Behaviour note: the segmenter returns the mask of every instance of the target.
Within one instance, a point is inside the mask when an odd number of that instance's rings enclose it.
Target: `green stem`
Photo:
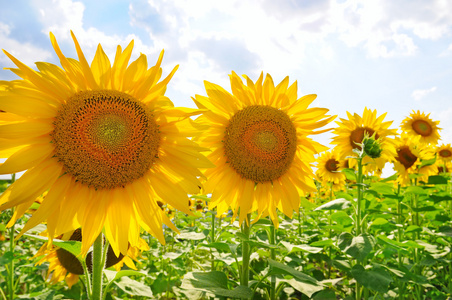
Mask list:
[[[361,211],[362,211],[361,204],[363,196],[362,195],[363,172],[362,167],[362,162],[363,156],[359,155],[357,158],[358,167],[357,178],[357,198],[356,221],[356,236],[358,236],[362,234],[363,230],[363,224],[361,224],[361,218],[362,220]],[[361,292],[362,288],[360,284],[356,281],[355,290],[355,296],[356,300],[360,300],[361,298]],[[362,265],[362,264],[357,258],[356,262],[358,265]]]
[[[270,300],[276,300],[276,295],[277,297],[276,290],[276,277],[275,275],[271,275],[271,283],[270,296]],[[274,225],[270,225],[269,236],[269,244],[272,246],[276,245],[276,231]],[[270,256],[272,260],[276,260],[276,252],[275,248],[271,248],[270,251]],[[271,273],[271,268],[270,271]]]
[[[211,220],[211,243],[214,243],[215,241],[215,215],[216,214],[212,213]],[[215,261],[213,253],[211,248],[211,271],[215,271]]]
[[[243,222],[241,230],[243,235],[245,236],[245,238],[242,242],[242,263],[241,270],[240,285],[242,285],[248,287],[249,279],[249,271],[250,249],[249,241],[250,231],[250,214],[248,214],[246,220]]]
[[[82,266],[84,271],[85,285],[87,292],[88,297],[91,297],[92,293],[91,286],[91,279],[90,274],[87,267],[86,262],[86,256],[82,261]]]
[[[10,263],[9,282],[9,299],[13,300],[15,296],[15,288],[14,279],[15,275],[14,268],[14,257],[13,257]],[[14,256],[15,242],[14,236],[15,230],[15,223],[11,226],[10,233],[10,251]],[[11,179],[11,186],[15,181],[15,174],[12,174]],[[14,216],[14,207],[12,210],[12,216]]]
[[[92,257],[93,261],[92,265],[93,265],[92,288],[92,300],[98,300],[102,299],[102,278],[104,266],[102,263],[103,257],[103,237],[102,232],[96,239],[93,245],[93,255]]]

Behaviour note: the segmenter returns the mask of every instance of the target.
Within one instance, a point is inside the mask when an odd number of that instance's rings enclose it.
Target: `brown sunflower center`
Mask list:
[[[400,163],[404,165],[405,169],[409,169],[410,167],[414,165],[418,158],[411,152],[408,146],[403,146],[397,150],[397,152],[398,156],[396,158]]]
[[[333,158],[331,158],[325,163],[325,167],[327,171],[332,172],[336,172],[338,170],[340,162]]]
[[[350,133],[350,137],[349,138],[350,144],[353,149],[361,149],[361,147],[357,144],[361,144],[363,140],[366,133],[369,135],[367,136],[372,136],[376,132],[372,129],[367,127],[358,127]],[[375,140],[379,139],[379,134],[375,134]]]
[[[282,176],[289,168],[294,158],[297,145],[296,129],[287,114],[271,106],[256,105],[247,107],[237,112],[230,120],[225,133],[224,142],[225,154],[230,165],[239,175],[246,179],[256,182],[266,182],[274,180]]]
[[[452,156],[452,152],[451,151],[447,149],[444,149],[439,151],[439,156],[443,158],[450,158]]]
[[[414,131],[418,134],[422,136],[429,136],[432,134],[433,130],[432,126],[426,121],[422,120],[416,120],[412,123],[412,127]]]
[[[59,261],[62,266],[69,272],[73,274],[80,275],[84,274],[83,268],[79,260],[72,254],[66,250],[59,248],[56,252]],[[124,255],[120,253],[119,257],[116,256],[111,246],[110,245],[107,252],[106,263],[106,269],[118,263],[123,259]],[[69,240],[74,241],[82,241],[81,228],[74,231]],[[92,252],[89,252],[85,259],[88,271],[92,273]]]
[[[143,176],[151,167],[157,156],[160,139],[159,129],[151,112],[140,102],[131,96],[117,91],[109,90],[101,90],[99,91],[83,91],[74,95],[62,106],[57,115],[52,135],[55,146],[55,155],[65,167],[65,171],[73,176],[77,181],[97,189],[111,189],[124,186]]]

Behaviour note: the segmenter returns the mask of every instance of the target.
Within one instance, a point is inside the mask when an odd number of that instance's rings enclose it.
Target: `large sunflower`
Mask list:
[[[317,95],[307,95],[297,100],[297,82],[288,87],[289,80],[287,76],[276,88],[271,77],[267,75],[264,80],[262,73],[256,83],[245,76],[246,86],[234,71],[230,76],[232,94],[215,84],[205,82],[207,97],[196,95],[195,104],[205,111],[198,121],[209,125],[204,135],[200,137],[200,146],[209,147],[212,151],[207,157],[215,164],[215,168],[209,169],[204,173],[208,179],[204,187],[206,193],[212,193],[212,198],[209,204],[209,208],[217,207],[218,214],[222,215],[230,206],[235,216],[240,212],[238,222],[242,223],[248,213],[258,211],[258,217],[268,214],[277,226],[276,207],[290,218],[294,210],[298,211],[300,196],[315,189],[311,164],[314,160],[314,154],[327,148],[311,140],[308,135],[322,133],[315,130],[329,123],[334,117],[326,116],[327,108],[308,108]]]
[[[86,253],[102,229],[117,255],[127,253],[129,242],[132,247],[138,245],[140,226],[164,243],[162,223],[176,229],[156,203],[159,199],[182,211],[189,213],[187,193],[197,193],[201,185],[198,179],[201,174],[197,167],[208,167],[212,164],[199,152],[203,150],[188,138],[197,132],[192,126],[190,118],[197,111],[183,108],[175,108],[169,98],[164,96],[167,85],[177,68],[161,81],[163,50],[156,64],[148,69],[147,58],[143,54],[129,65],[133,45],[133,41],[123,50],[119,45],[112,65],[99,44],[91,66],[87,61],[73,33],[72,34],[79,60],[64,57],[54,36],[50,34],[52,44],[63,68],[49,63],[36,63],[38,71],[33,70],[5,51],[6,55],[15,63],[18,69],[11,69],[21,80],[0,83],[0,109],[9,112],[0,116],[0,151],[3,158],[8,158],[0,167],[0,175],[28,170],[0,198],[0,210],[17,207],[10,224],[14,223],[38,196],[48,191],[43,203],[25,226],[21,233],[46,220],[50,239],[81,226],[83,235],[82,254]]]
[[[80,275],[84,274],[83,268],[81,264],[74,255],[62,249],[46,243],[37,252],[34,257],[39,258],[36,264],[39,265],[48,261],[49,265],[47,276],[52,284],[65,280],[70,289],[78,280]],[[130,247],[125,255],[121,254],[117,257],[110,246],[107,252],[105,269],[106,268],[114,267],[118,272],[121,269],[124,263],[130,268],[136,270],[136,267],[134,263],[140,256],[142,251],[146,251],[150,248],[143,239],[139,238],[138,246]],[[66,233],[58,238],[64,240],[82,240],[81,235],[81,230],[79,229]],[[90,254],[90,252],[86,260],[88,271],[92,268]]]
[[[442,129],[438,127],[439,121],[434,121],[429,118],[430,114],[420,113],[419,109],[416,113],[413,109],[413,112],[408,117],[403,120],[401,126],[401,130],[407,134],[412,137],[417,136],[421,138],[418,140],[422,143],[430,144],[436,144],[440,138],[439,131]]]
[[[397,182],[403,186],[409,185],[411,182],[410,174],[417,174],[423,175],[417,179],[427,181],[428,180],[428,176],[436,174],[436,167],[433,165],[422,166],[422,161],[432,159],[434,155],[433,151],[430,151],[428,147],[425,147],[419,144],[420,137],[412,137],[406,134],[403,134],[396,139],[396,149],[397,155],[395,156],[393,161],[394,165],[394,170],[398,172],[398,177]]]
[[[323,152],[317,159],[317,169],[315,173],[318,179],[322,183],[323,187],[331,183],[334,190],[342,190],[345,186],[345,182],[346,176],[341,172],[340,157],[336,150],[332,150]]]
[[[364,167],[363,168],[364,173],[375,172],[381,172],[387,162],[392,160],[393,156],[395,155],[394,140],[391,136],[395,136],[398,132],[394,129],[388,129],[392,121],[383,122],[386,112],[378,117],[376,109],[372,111],[366,107],[363,112],[362,117],[356,113],[352,114],[347,112],[348,119],[341,119],[335,122],[340,126],[335,128],[333,132],[335,135],[331,143],[336,145],[342,159],[344,159],[349,156],[356,156],[352,149],[361,149],[358,144],[362,143],[364,137],[366,133],[370,136],[374,136],[381,144],[382,152],[380,158],[372,158],[366,155],[362,162]],[[349,165],[352,169],[356,164],[356,159],[349,159]]]

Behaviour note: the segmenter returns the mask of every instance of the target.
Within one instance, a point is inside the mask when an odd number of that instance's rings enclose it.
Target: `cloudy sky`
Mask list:
[[[159,52],[165,48],[164,76],[177,64],[181,65],[169,86],[167,94],[177,106],[194,107],[191,97],[197,94],[205,95],[203,80],[218,83],[230,91],[228,75],[233,70],[240,75],[246,74],[255,81],[261,72],[270,73],[277,84],[287,75],[291,82],[298,81],[299,96],[314,93],[319,96],[313,105],[329,108],[331,113],[346,118],[346,111],[362,114],[364,107],[375,109],[381,114],[387,112],[386,120],[394,120],[393,128],[397,128],[403,119],[414,109],[429,113],[434,120],[439,120],[444,143],[452,143],[452,13],[452,0],[230,0],[226,1],[196,0],[81,1],[69,0],[18,0],[2,2],[0,14],[0,46],[30,66],[36,61],[47,61],[60,65],[49,41],[49,32],[53,32],[66,56],[77,57],[69,32],[73,29],[90,62],[99,42],[112,60],[116,45],[126,46],[131,39],[135,40],[134,58],[141,52],[147,55],[150,62],[156,61]],[[3,68],[14,66],[2,52],[0,58],[0,80],[13,80],[16,76]],[[321,142],[328,143],[330,136],[320,137]]]

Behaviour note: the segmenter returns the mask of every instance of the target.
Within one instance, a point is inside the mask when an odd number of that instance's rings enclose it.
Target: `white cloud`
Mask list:
[[[427,96],[429,94],[436,91],[437,87],[436,86],[429,89],[422,89],[414,90],[411,95],[414,99],[415,101],[419,101],[423,98]]]
[[[35,46],[29,43],[20,42],[16,40],[10,36],[11,32],[10,26],[0,22],[0,37],[2,50],[3,49],[7,51],[18,59],[22,62],[28,65],[32,65],[37,61],[43,61],[51,57],[51,53],[48,51]],[[2,54],[0,57],[0,62],[12,67],[14,65],[7,56]]]

